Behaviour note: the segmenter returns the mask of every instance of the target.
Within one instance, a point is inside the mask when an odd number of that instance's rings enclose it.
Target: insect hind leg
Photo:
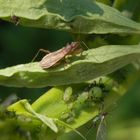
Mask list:
[[[43,52],[47,54],[51,53],[51,52],[47,50],[40,48],[42,49],[39,49],[35,56],[33,58],[31,62],[34,62],[37,57],[41,51],[42,52]]]

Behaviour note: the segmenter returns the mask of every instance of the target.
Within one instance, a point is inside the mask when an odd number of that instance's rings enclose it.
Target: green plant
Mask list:
[[[50,140],[57,139],[63,139],[63,135],[71,131],[80,135],[79,139],[85,139],[85,132],[82,132],[82,126],[99,115],[100,111],[107,112],[119,98],[125,94],[128,89],[132,86],[139,76],[140,40],[140,28],[138,11],[140,2],[137,0],[134,2],[130,0],[123,1],[119,0],[98,0],[99,2],[92,0],[81,0],[77,1],[73,0],[53,0],[31,1],[33,0],[20,1],[16,0],[12,1],[6,1],[0,0],[0,18],[4,20],[12,22],[16,25],[20,25],[32,27],[46,28],[62,30],[72,33],[75,38],[79,37],[88,47],[88,50],[84,50],[82,54],[73,55],[68,58],[70,63],[65,66],[65,64],[61,63],[57,66],[45,70],[40,67],[38,62],[23,64],[6,68],[0,70],[0,84],[5,86],[35,88],[50,86],[54,87],[48,91],[34,102],[31,104],[25,99],[8,106],[6,110],[2,107],[0,117],[1,140],[26,139],[30,140],[31,139],[37,140],[44,139]],[[70,136],[64,139],[71,139],[73,132]],[[118,8],[121,12],[115,9]]]

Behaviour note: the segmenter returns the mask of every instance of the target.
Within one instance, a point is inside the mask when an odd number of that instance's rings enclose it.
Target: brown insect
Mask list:
[[[71,44],[67,44],[65,48],[64,46],[63,48],[56,51],[48,54],[43,57],[39,64],[40,64],[40,65],[43,69],[47,69],[54,66],[58,65],[61,61],[65,59],[67,55],[77,54],[81,52],[82,52],[82,48],[78,47],[80,46],[80,42],[72,42]]]

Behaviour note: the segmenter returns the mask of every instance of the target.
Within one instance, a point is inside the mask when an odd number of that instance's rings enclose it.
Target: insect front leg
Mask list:
[[[70,61],[66,55],[62,61],[64,62],[64,68],[65,70],[66,66],[70,64]]]

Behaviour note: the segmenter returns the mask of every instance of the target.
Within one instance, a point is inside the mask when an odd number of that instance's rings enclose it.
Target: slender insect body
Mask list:
[[[59,50],[48,54],[42,58],[42,60],[40,62],[40,66],[44,69],[46,69],[57,65],[68,55],[70,55],[76,52],[78,51],[76,50],[80,50],[78,48],[80,44],[79,42],[72,42],[71,44],[67,44],[67,46],[62,48],[62,49]],[[78,53],[80,53],[79,51]]]
[[[50,68],[51,67],[57,65],[60,60],[65,56],[63,49],[62,51],[63,47],[62,49],[52,53],[50,53],[43,57],[41,61],[40,62],[40,66],[44,69]]]
[[[99,125],[97,130],[96,139],[97,140],[106,140],[106,133],[107,135],[106,131],[106,127],[105,116],[109,113],[105,112],[98,115],[99,122],[100,120]]]

